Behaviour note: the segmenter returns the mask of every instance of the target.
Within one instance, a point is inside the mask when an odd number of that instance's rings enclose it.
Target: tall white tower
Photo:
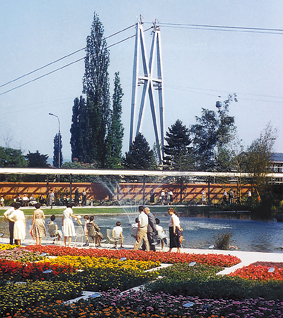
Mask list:
[[[162,163],[164,152],[164,138],[165,134],[164,129],[164,106],[162,68],[161,43],[160,29],[157,25],[156,20],[153,24],[153,36],[150,54],[149,63],[147,58],[144,37],[143,24],[141,20],[136,26],[136,34],[135,47],[133,71],[132,94],[131,112],[130,131],[130,135],[129,146],[133,143],[135,137],[141,130],[142,123],[146,99],[149,97],[152,118],[156,144],[159,146],[159,150],[158,154],[160,163]],[[138,120],[136,130],[134,133],[134,127],[136,114],[137,100],[138,86],[143,86],[143,90],[141,96]],[[159,120],[159,124],[157,121],[155,95],[153,90],[158,90]],[[140,54],[141,52],[141,58],[143,74],[138,74],[139,70]],[[154,78],[154,67],[156,67],[156,74]]]

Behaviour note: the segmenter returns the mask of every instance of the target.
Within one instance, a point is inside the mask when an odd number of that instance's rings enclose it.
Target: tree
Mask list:
[[[104,27],[95,13],[91,29],[91,33],[87,38],[85,64],[85,71],[83,79],[83,92],[86,96],[84,100],[82,97],[74,100],[71,134],[72,160],[77,158],[79,162],[94,164],[101,168],[115,168],[121,166],[121,157],[123,133],[123,127],[121,122],[122,106],[122,89],[120,83],[119,73],[115,73],[114,85],[113,104],[111,110],[111,100],[109,90],[109,76],[108,72],[109,62],[109,52],[106,41],[104,37]]]
[[[0,147],[0,167],[26,167],[27,165],[27,161],[25,157],[20,149],[15,149],[7,147]],[[13,182],[17,181],[19,182],[23,180],[23,177],[20,175],[10,175],[6,176],[4,175],[0,177],[0,181],[8,181]]]
[[[222,165],[219,161],[221,158],[226,160],[227,152],[227,146],[234,134],[236,130],[234,123],[234,117],[228,115],[229,111],[229,106],[232,101],[237,101],[236,94],[232,95],[229,95],[227,100],[222,103],[216,102],[217,112],[203,108],[201,117],[196,117],[196,124],[191,126],[190,131],[193,137],[194,152],[197,169],[204,171],[215,170]]]
[[[124,130],[121,119],[122,111],[122,98],[123,94],[120,82],[119,74],[120,73],[116,72],[114,82],[114,91],[112,99],[113,103],[112,113],[111,118],[111,123],[108,134],[107,139],[107,164],[106,164],[108,168],[117,168],[121,166],[122,148],[122,143],[124,134]]]
[[[10,148],[0,147],[0,167],[25,167],[27,166],[27,162],[24,155],[23,155],[21,150],[20,149],[16,149]]]
[[[140,133],[138,133],[130,147],[130,148],[129,152],[126,152],[126,155],[123,163],[125,168],[130,169],[147,170],[152,169],[153,165],[154,157],[153,150],[150,150],[150,147],[144,136]]]
[[[45,168],[49,167],[49,164],[47,163],[48,155],[46,154],[44,155],[39,153],[38,149],[35,153],[31,153],[30,150],[26,156],[25,156],[28,161],[28,167],[34,167]]]
[[[167,143],[164,147],[164,154],[165,152],[164,160],[164,164],[171,167],[176,170],[189,170],[193,164],[190,161],[191,157],[190,156],[190,150],[189,146],[191,142],[189,135],[189,130],[186,126],[182,124],[182,121],[178,119],[175,124],[168,128],[168,133],[167,131],[165,139]]]
[[[273,129],[269,123],[265,129],[256,140],[255,139],[248,148],[246,152],[246,164],[247,172],[252,174],[251,184],[252,183],[256,195],[260,196],[264,195],[268,187],[268,180],[266,175],[271,172],[271,168],[273,148],[277,135],[276,129]]]
[[[53,161],[53,166],[59,168],[62,166],[63,159],[62,150],[62,138],[61,133],[57,133],[54,138],[54,144]]]
[[[85,100],[81,95],[79,100],[77,97],[74,101],[73,110],[72,123],[70,131],[71,135],[71,139],[70,141],[71,145],[72,157],[72,161],[76,159],[80,162],[88,162],[92,160],[89,157],[90,138],[89,135],[89,120],[88,111],[86,105]]]
[[[88,151],[89,155],[88,162],[92,162],[96,161],[101,168],[104,168],[106,164],[107,146],[106,141],[110,123],[110,113],[109,78],[108,70],[109,62],[109,53],[104,35],[104,28],[97,15],[95,13],[91,29],[91,34],[87,38],[85,65],[85,71],[83,81],[83,91],[86,95],[86,99],[89,122],[89,129],[87,133],[90,142]]]

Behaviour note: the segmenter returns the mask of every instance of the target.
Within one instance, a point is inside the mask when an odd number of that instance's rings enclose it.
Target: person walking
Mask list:
[[[36,238],[36,245],[41,245],[42,237],[45,237],[46,235],[46,231],[44,223],[45,216],[43,211],[39,208],[41,207],[40,203],[37,203],[35,206],[36,210],[35,208],[33,215],[32,227],[31,232],[32,232],[32,236]]]
[[[13,245],[14,238],[13,234],[14,230],[14,222],[9,220],[9,216],[14,212],[15,208],[16,202],[13,202],[11,205],[11,206],[8,210],[4,212],[4,217],[8,220],[9,224],[10,241],[10,245]]]
[[[148,240],[150,248],[150,250],[155,251],[156,251],[156,248],[154,242],[155,235],[156,229],[156,224],[154,215],[151,213],[149,207],[147,207],[143,209],[148,218],[147,235]],[[145,242],[143,244],[143,250],[145,250],[146,249]]]
[[[229,193],[229,202],[231,206],[234,202],[234,191],[231,189]]]
[[[206,204],[206,193],[204,189],[202,192],[202,205]]]
[[[227,202],[227,194],[226,190],[224,190],[223,199],[223,204],[226,204]]]
[[[134,250],[138,250],[141,244],[142,240],[144,240],[146,249],[146,251],[148,251],[150,250],[147,235],[148,220],[148,216],[144,213],[144,209],[143,206],[139,206],[139,212],[140,214],[138,218],[138,227],[136,241],[134,245]]]
[[[25,217],[23,211],[19,210],[20,206],[19,202],[18,204],[17,202],[14,207],[14,211],[8,216],[8,220],[15,223],[14,224],[13,235],[15,242],[15,244],[20,246],[21,245],[21,241],[25,238],[26,234],[26,226]]]
[[[51,208],[54,203],[55,195],[52,189],[51,189],[48,195],[48,206],[51,206]]]
[[[82,196],[82,206],[86,206],[86,204],[87,194],[85,189],[83,189]]]
[[[181,249],[180,237],[183,230],[180,226],[180,221],[177,213],[173,208],[169,208],[168,211],[169,216],[170,214],[169,229],[170,241],[169,252],[173,251],[172,250],[172,248],[176,247],[177,249],[177,253],[181,253],[180,247]]]
[[[68,246],[70,246],[72,237],[76,235],[75,230],[74,224],[73,223],[72,218],[79,219],[79,217],[73,214],[72,205],[71,203],[68,203],[65,210],[63,211],[62,222],[62,227],[64,238],[64,244],[66,247],[67,241],[67,237],[68,239]]]
[[[75,206],[78,206],[79,204],[80,197],[79,188],[77,187],[75,191]]]

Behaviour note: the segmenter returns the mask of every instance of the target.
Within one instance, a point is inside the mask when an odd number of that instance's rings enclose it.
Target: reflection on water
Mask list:
[[[184,230],[184,241],[183,246],[190,248],[207,248],[214,243],[213,236],[221,233],[232,232],[232,240],[231,245],[236,245],[240,250],[247,251],[272,252],[281,252],[278,248],[283,246],[283,222],[269,221],[271,222],[231,219],[212,219],[185,217],[180,217],[181,226]],[[102,233],[106,236],[106,229],[114,227],[117,221],[121,221],[125,239],[124,244],[134,244],[134,238],[131,237],[130,230],[130,226],[138,215],[136,208],[124,214],[116,215],[99,215],[95,216],[95,221],[101,229]],[[169,215],[165,213],[154,213],[154,215],[160,219],[160,225],[168,232]],[[5,218],[0,218],[0,231],[5,233],[5,237],[8,237],[8,223]],[[27,238],[30,238],[28,229],[32,222],[32,216],[27,216]],[[60,229],[61,227],[61,216],[55,218]],[[50,219],[47,217],[46,222]]]

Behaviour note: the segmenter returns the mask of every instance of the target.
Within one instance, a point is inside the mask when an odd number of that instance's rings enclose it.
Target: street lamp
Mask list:
[[[60,140],[61,136],[60,129],[60,121],[58,116],[52,113],[49,113],[49,115],[57,117],[59,126],[59,130],[58,141],[59,142],[58,149],[58,161],[59,169],[61,165],[60,160],[60,154],[61,150],[60,145]]]

